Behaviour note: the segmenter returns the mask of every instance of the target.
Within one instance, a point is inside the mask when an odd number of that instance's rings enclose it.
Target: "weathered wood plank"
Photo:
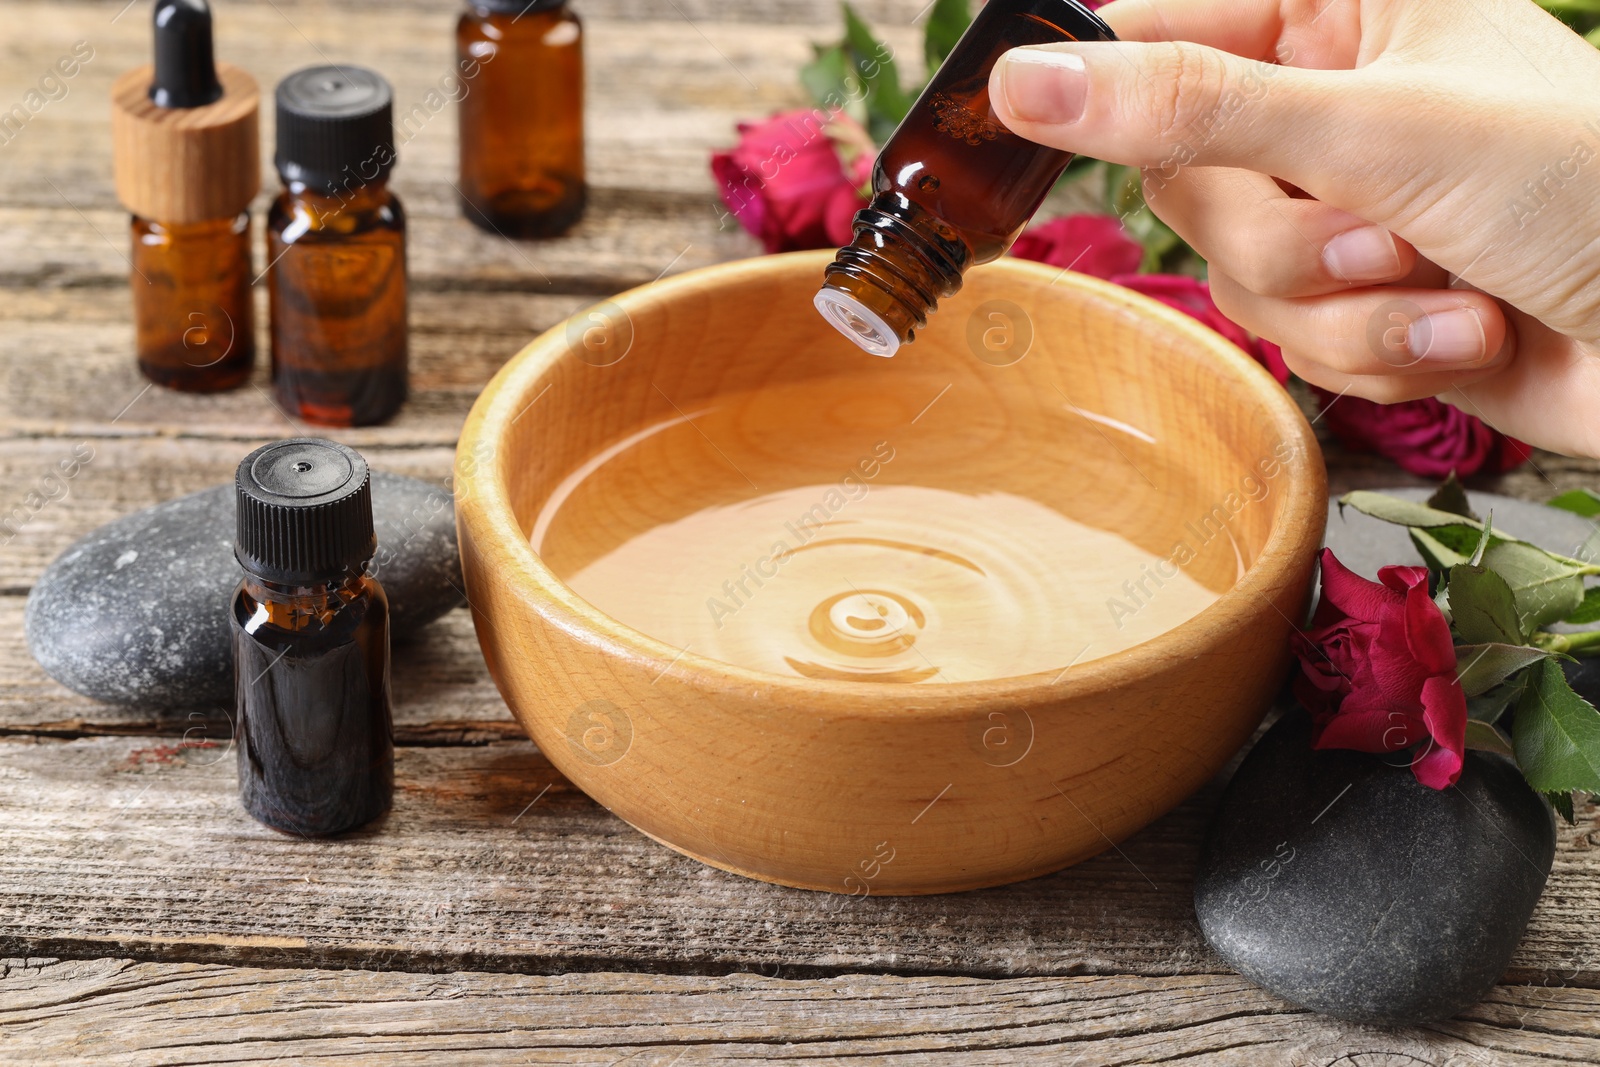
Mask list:
[[[208,1062],[329,1065],[357,1058],[397,1064],[434,1063],[442,1053],[458,1064],[684,1065],[835,1061],[875,1064],[1179,1064],[1197,1066],[1358,1063],[1371,1067],[1490,1063],[1509,1066],[1600,1060],[1600,993],[1588,989],[1503,986],[1461,1018],[1431,1027],[1378,1031],[1328,1020],[1295,1009],[1235,976],[1033,978],[1004,980],[863,976],[795,982],[750,974],[706,978],[592,974],[545,978],[467,973],[429,975],[151,964],[111,958],[84,962],[20,959],[0,962],[0,1030],[10,1064],[184,1065]]]
[[[395,645],[392,667],[393,709],[397,742],[404,745],[465,744],[523,738],[522,728],[513,720],[487,672],[467,610],[452,611],[420,633]],[[131,707],[103,704],[72,692],[48,677],[30,655],[22,636],[23,596],[0,595],[0,734],[33,734],[66,738],[88,735],[148,735],[167,741],[226,743],[232,736],[232,708],[224,705],[189,708]]]
[[[707,166],[709,149],[732,140],[734,121],[808,103],[796,71],[812,58],[811,42],[840,39],[842,30],[837,8],[803,25],[738,20],[750,13],[743,5],[725,4],[716,18],[685,18],[658,3],[654,11],[635,17],[589,19],[587,123],[591,182],[596,188],[694,194],[708,200],[713,188]],[[393,82],[400,163],[395,185],[413,212],[454,217],[456,154],[454,103],[464,89],[454,76],[453,27],[459,9],[445,4],[421,10],[385,8],[382,17],[351,13],[346,5],[287,4],[231,6],[219,22],[218,55],[245,63],[267,92],[292,69],[335,60],[375,66]],[[81,7],[78,19],[64,18],[60,5],[7,3],[8,25],[16,29],[0,79],[0,102],[21,102],[76,40],[86,41],[94,56],[18,130],[4,139],[8,166],[0,178],[0,199],[11,206],[113,208],[115,203],[109,182],[109,113],[104,100],[117,73],[149,60],[148,18],[124,18],[112,26]],[[883,32],[909,80],[922,66],[918,31],[886,20]],[[261,118],[269,146],[273,119],[269,96]],[[277,188],[268,151],[263,158],[267,188]]]
[[[134,365],[130,296],[121,285],[91,297],[82,290],[26,290],[27,297],[16,301],[0,345],[0,432],[95,435],[160,432],[239,439],[264,438],[302,431],[271,402],[266,341],[259,340],[257,373],[249,385],[229,393],[200,397],[147,386]],[[451,447],[476,395],[502,364],[538,334],[596,299],[590,296],[548,296],[527,293],[414,293],[410,345],[411,399],[390,424],[341,435],[341,439],[361,448],[423,444]],[[264,302],[257,321],[266,322]]]
[[[8,875],[0,886],[0,952],[11,954],[422,970],[473,969],[545,973],[620,969],[704,974],[776,966],[797,977],[848,971],[981,976],[1214,973],[1227,970],[1202,943],[1193,919],[1190,878],[1216,784],[1114,850],[1056,875],[993,890],[944,897],[853,898],[783,889],[712,870],[644,839],[575,791],[528,742],[399,750],[395,811],[368,829],[333,841],[311,842],[265,829],[239,809],[228,747],[190,747],[138,738],[93,738],[70,741],[0,738],[0,813]],[[1515,963],[1511,980],[1600,986],[1600,932],[1589,919],[1600,900],[1600,808],[1589,804],[1563,836],[1554,874]]]
[[[0,588],[15,591],[29,588],[41,570],[68,544],[104,523],[137,509],[232,480],[237,463],[260,443],[295,432],[293,426],[280,420],[277,425],[235,427],[237,432],[220,441],[159,435],[139,437],[59,436],[41,438],[0,436],[0,514],[7,522],[0,535]],[[424,437],[411,447],[384,447],[362,439],[360,432],[333,434],[361,448],[376,469],[418,477],[447,487],[453,464],[454,430],[431,442]],[[90,456],[71,479],[61,478],[59,463]],[[125,404],[139,393],[137,388],[112,402]],[[134,407],[160,397],[153,388]]]

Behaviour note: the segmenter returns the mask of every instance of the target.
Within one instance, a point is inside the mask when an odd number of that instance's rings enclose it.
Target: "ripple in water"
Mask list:
[[[892,683],[965,682],[1057,670],[1143,643],[1192,617],[1216,599],[1216,594],[1181,572],[1154,585],[1146,577],[1161,560],[1116,534],[1084,525],[1026,497],[998,492],[971,495],[927,487],[878,484],[822,522],[806,518],[834,485],[797,487],[728,506],[709,507],[638,535],[563,579],[579,594],[613,618],[671,645],[742,667],[809,678]],[[1143,580],[1154,593],[1132,612],[1124,583]]]

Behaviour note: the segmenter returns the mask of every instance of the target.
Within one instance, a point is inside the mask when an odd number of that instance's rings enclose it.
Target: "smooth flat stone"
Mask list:
[[[131,514],[99,528],[64,551],[40,576],[26,604],[25,633],[32,654],[52,677],[87,697],[114,703],[183,706],[233,704],[233,666],[227,604],[243,573],[234,557],[235,489],[231,484],[206,490]],[[372,566],[390,601],[392,637],[404,637],[462,603],[460,570],[451,494],[418,479],[374,471],[373,501],[378,550]]]
[[[1226,790],[1203,847],[1195,888],[1196,913],[1207,942],[1240,973],[1287,1000],[1333,1017],[1382,1025],[1404,1025],[1452,1017],[1480,999],[1505,972],[1551,870],[1556,840],[1553,815],[1508,760],[1472,750],[1457,787],[1437,792],[1416,782],[1410,769],[1363,753],[1312,750],[1310,717],[1298,711],[1285,716],[1254,746]]]

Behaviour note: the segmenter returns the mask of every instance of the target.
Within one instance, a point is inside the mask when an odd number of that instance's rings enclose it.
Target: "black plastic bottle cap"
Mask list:
[[[568,0],[468,0],[470,5],[489,10],[501,14],[510,14],[517,16],[536,13],[562,7]]]
[[[285,182],[303,182],[312,189],[329,194],[355,190],[390,173],[397,158],[393,141],[392,88],[380,74],[364,68],[346,65],[309,68],[287,76],[276,88],[276,167]]]
[[[327,440],[304,438],[281,441],[255,450],[241,462],[236,475],[237,505],[236,558],[248,572],[268,582],[304,586],[335,581],[373,558],[376,548],[368,463],[355,450]]]
[[[163,108],[191,108],[205,106],[221,98],[223,91],[217,76],[214,59],[212,14],[205,0],[158,0],[153,11],[154,39],[154,76],[149,92],[150,101]]]

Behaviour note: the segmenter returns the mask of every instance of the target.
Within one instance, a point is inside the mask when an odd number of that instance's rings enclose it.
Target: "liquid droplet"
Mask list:
[[[923,191],[931,193],[937,191],[940,187],[940,182],[938,178],[932,175],[924,175],[918,182],[918,188]]]

